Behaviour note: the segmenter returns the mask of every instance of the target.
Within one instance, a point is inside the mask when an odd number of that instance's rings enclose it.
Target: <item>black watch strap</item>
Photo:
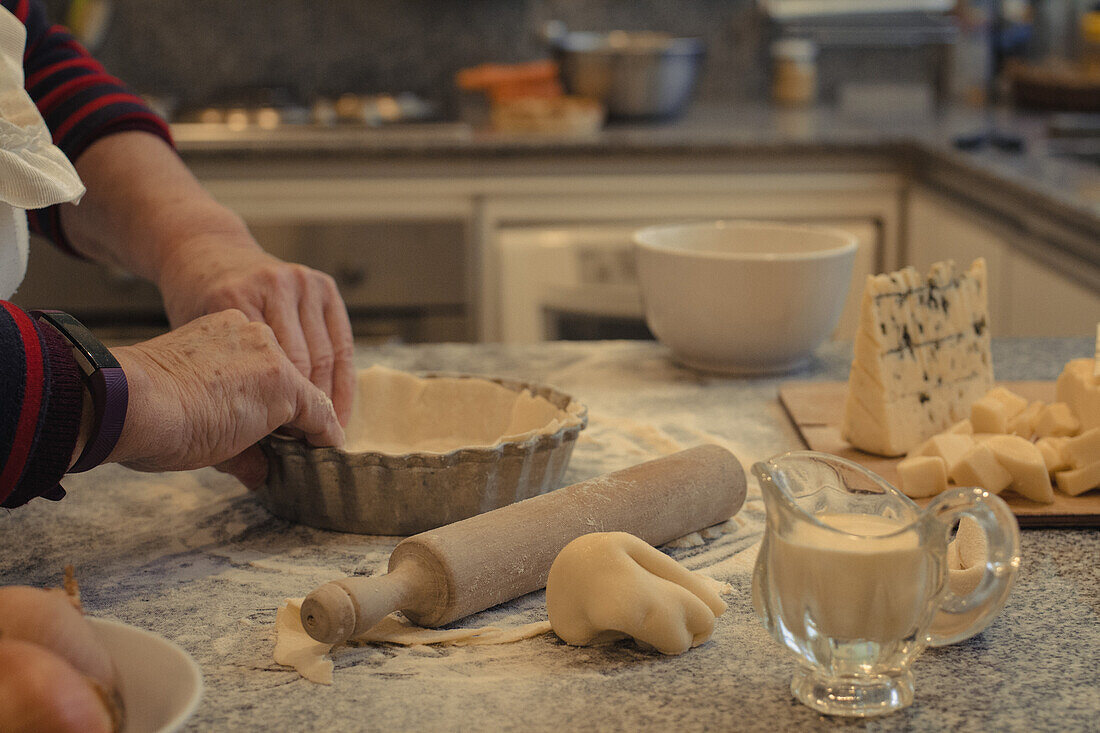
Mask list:
[[[105,460],[116,445],[124,424],[128,403],[128,384],[120,364],[111,353],[87,328],[71,315],[56,310],[34,310],[31,315],[54,329],[72,344],[74,355],[91,397],[94,417],[92,428],[81,454],[69,472],[81,472],[97,466]]]

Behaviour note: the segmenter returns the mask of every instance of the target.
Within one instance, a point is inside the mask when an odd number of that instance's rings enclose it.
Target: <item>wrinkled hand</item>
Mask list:
[[[185,470],[219,464],[218,468],[233,474],[249,487],[257,487],[266,478],[266,462],[255,442],[282,425],[302,433],[307,441],[316,446],[343,445],[344,435],[328,396],[302,375],[282,350],[270,326],[253,321],[236,309],[198,318],[160,337],[131,346],[112,349],[127,376],[131,396],[120,440],[108,460],[146,471]]]
[[[345,306],[332,277],[302,265],[285,262],[264,252],[247,236],[247,242],[241,242],[242,235],[230,233],[223,237],[207,236],[191,243],[161,271],[158,281],[171,325],[177,327],[200,316],[229,309],[241,310],[250,320],[268,324],[291,362],[332,400],[341,424],[347,424],[354,390],[353,337]]]

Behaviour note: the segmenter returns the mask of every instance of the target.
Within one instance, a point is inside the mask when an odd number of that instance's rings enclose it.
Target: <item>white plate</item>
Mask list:
[[[170,733],[181,728],[194,712],[201,697],[203,686],[201,670],[191,656],[176,644],[154,633],[115,621],[88,617],[96,634],[105,645],[115,664],[126,715],[122,733]]]

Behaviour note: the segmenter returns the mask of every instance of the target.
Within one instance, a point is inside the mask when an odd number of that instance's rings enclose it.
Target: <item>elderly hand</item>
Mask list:
[[[195,319],[173,331],[137,345],[112,349],[128,378],[130,397],[126,420],[119,441],[108,460],[146,471],[184,470],[218,464],[219,469],[232,473],[249,487],[257,487],[266,478],[266,462],[255,442],[283,425],[302,433],[307,441],[316,446],[343,445],[344,435],[328,396],[306,378],[287,357],[269,326],[251,320],[239,310],[229,310]]]
[[[173,328],[204,315],[235,307],[252,320],[268,324],[293,364],[332,399],[342,424],[349,418],[354,384],[352,334],[345,307],[332,278],[304,266],[286,263],[264,252],[251,235],[242,219],[209,196],[176,154],[161,138],[141,131],[123,131],[97,140],[77,158],[76,167],[88,190],[80,205],[61,206],[61,222],[74,248],[91,259],[111,263],[156,283],[160,290]]]
[[[162,270],[158,281],[172,327],[177,327],[199,316],[232,308],[242,311],[250,320],[268,324],[291,362],[332,400],[341,424],[345,424],[350,414],[354,386],[353,337],[345,306],[332,277],[302,265],[285,262],[260,250],[242,228],[219,235],[205,235],[179,249],[184,254]]]

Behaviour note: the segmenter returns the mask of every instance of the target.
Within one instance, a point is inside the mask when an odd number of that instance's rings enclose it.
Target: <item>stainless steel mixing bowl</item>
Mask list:
[[[620,118],[672,118],[683,112],[692,96],[705,53],[704,43],[700,38],[676,37],[663,33],[640,31],[612,31],[607,33],[585,32],[564,32],[547,38],[555,58],[559,63],[562,82],[570,94],[597,99],[605,105],[609,116]]]

